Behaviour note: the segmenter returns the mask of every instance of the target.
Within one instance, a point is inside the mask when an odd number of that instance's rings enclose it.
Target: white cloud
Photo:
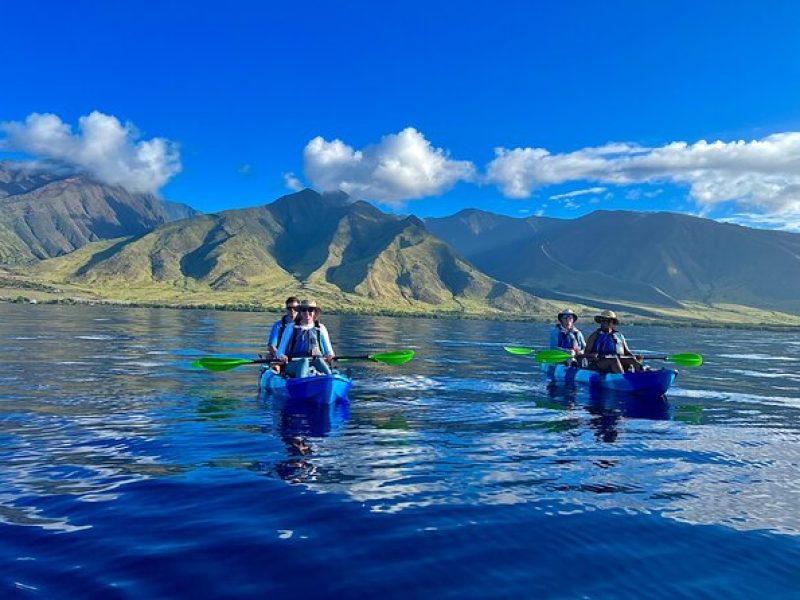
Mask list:
[[[753,213],[737,213],[729,217],[717,218],[718,221],[736,224],[754,228],[771,229],[777,229],[796,233],[800,233],[800,213],[786,213],[778,215],[769,215]]]
[[[304,189],[305,186],[302,183],[292,172],[288,172],[283,174],[285,186],[290,190],[295,192]]]
[[[604,187],[591,187],[593,188],[582,189],[569,192],[561,194],[550,196],[549,199],[554,200],[558,200],[572,198],[592,194],[600,194],[608,189]]]
[[[624,197],[627,200],[631,200],[636,201],[645,198],[650,199],[654,198],[663,193],[663,189],[659,188],[654,190],[643,190],[639,188],[635,188],[627,191]]]
[[[453,161],[444,150],[435,147],[417,130],[409,127],[398,133],[384,136],[378,143],[356,150],[337,139],[330,142],[318,136],[310,141],[304,149],[304,170],[306,176],[313,186],[323,191],[341,190],[357,198],[371,199],[390,204],[443,193],[462,180],[468,181],[474,179],[475,167],[470,161]]]
[[[139,140],[139,133],[131,123],[122,124],[116,117],[95,111],[88,115],[81,117],[78,123],[79,133],[73,133],[71,127],[54,114],[31,113],[24,122],[0,122],[0,133],[5,134],[0,140],[0,150],[23,152],[35,157],[85,171],[100,181],[139,192],[155,192],[182,169],[177,144],[163,138],[153,138],[149,140]]]
[[[528,198],[535,189],[548,185],[576,181],[586,181],[620,185],[665,182],[688,185],[692,197],[699,205],[711,205],[732,201],[768,212],[800,213],[800,132],[786,132],[751,141],[715,142],[700,141],[693,144],[674,142],[658,148],[648,148],[626,144],[611,144],[596,148],[587,148],[568,153],[553,154],[542,148],[495,149],[496,157],[487,167],[486,180],[499,186],[508,198]]]

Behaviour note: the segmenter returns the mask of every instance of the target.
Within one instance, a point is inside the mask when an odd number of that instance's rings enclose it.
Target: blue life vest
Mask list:
[[[598,330],[597,335],[594,341],[593,348],[589,351],[601,355],[624,355],[625,339],[623,335],[615,331],[608,333]]]
[[[288,346],[287,353],[288,358],[308,357],[321,355],[320,344],[321,331],[319,325],[305,329],[298,326],[293,327],[292,337]]]
[[[569,351],[576,347],[580,348],[580,344],[577,337],[576,333],[574,331],[570,331],[566,332],[560,328],[558,336],[558,347]]]

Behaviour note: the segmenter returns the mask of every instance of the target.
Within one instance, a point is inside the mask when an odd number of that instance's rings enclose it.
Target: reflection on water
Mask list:
[[[316,470],[312,461],[305,458],[314,453],[312,437],[323,437],[339,433],[349,417],[349,401],[346,397],[331,404],[285,398],[273,398],[269,395],[262,395],[263,400],[271,409],[273,426],[273,430],[283,441],[289,458],[278,462],[273,470],[280,478],[293,483],[311,482],[316,474]]]
[[[575,411],[581,409],[586,411],[590,417],[587,423],[593,428],[598,439],[604,442],[614,443],[619,435],[618,424],[623,417],[639,419],[664,420],[672,418],[673,411],[666,396],[639,394],[634,395],[562,382],[550,381],[547,385],[549,400],[535,400],[536,406],[555,410]],[[576,419],[572,421],[574,427],[581,427],[580,420]]]
[[[620,516],[655,519],[664,537],[684,535],[683,524],[709,525],[734,537],[751,530],[799,536],[797,500],[800,495],[800,382],[792,340],[780,333],[626,327],[625,333],[635,351],[659,353],[700,352],[708,358],[703,369],[683,370],[667,397],[646,398],[548,382],[529,359],[504,356],[502,345],[534,345],[546,339],[549,325],[327,316],[326,323],[341,355],[414,347],[418,358],[402,367],[354,361],[351,399],[328,406],[274,400],[257,395],[258,370],[245,366],[222,374],[191,370],[190,362],[201,355],[252,356],[261,344],[272,315],[89,307],[0,305],[0,365],[0,525],[7,531],[62,532],[85,544],[80,564],[91,564],[100,553],[91,530],[102,530],[108,556],[126,556],[143,527],[156,532],[155,548],[178,546],[187,521],[205,533],[219,529],[253,532],[267,518],[297,520],[292,526],[277,527],[280,541],[325,536],[332,522],[342,529],[330,534],[340,554],[359,550],[342,531],[358,528],[366,514],[402,528],[392,534],[422,551],[403,553],[421,562],[429,532],[489,523],[479,542],[451,550],[485,549],[480,566],[502,571],[509,542],[492,531],[549,527],[566,548],[579,543],[570,516],[583,515],[591,528],[603,528]],[[592,547],[599,561],[649,554],[632,533],[623,548],[611,541]],[[37,550],[0,546],[0,560],[10,563]],[[696,538],[683,554],[716,552],[720,542],[711,535],[705,548]],[[535,554],[536,539],[515,537],[515,552]],[[464,523],[452,516],[462,510],[478,511]],[[760,548],[762,564],[783,559]],[[31,577],[42,577],[51,566],[45,559]],[[624,587],[615,589],[623,596],[636,596]],[[38,539],[31,548],[49,547]]]

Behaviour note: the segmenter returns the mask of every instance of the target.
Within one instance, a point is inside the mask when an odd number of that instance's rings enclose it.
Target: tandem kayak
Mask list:
[[[556,380],[570,383],[575,382],[587,385],[593,388],[597,388],[623,392],[653,395],[663,395],[671,386],[677,375],[677,371],[668,369],[650,370],[617,374],[613,373],[601,373],[597,371],[567,366],[563,364],[550,365],[544,364],[541,371]]]
[[[345,398],[351,386],[351,379],[339,373],[328,375],[315,375],[303,378],[288,378],[275,373],[272,369],[265,369],[260,375],[260,389],[262,393],[270,394],[276,397],[298,400],[312,401],[321,404],[325,403],[330,404],[339,399]]]

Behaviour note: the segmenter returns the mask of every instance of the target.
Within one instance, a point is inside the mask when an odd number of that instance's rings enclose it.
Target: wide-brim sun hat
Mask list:
[[[594,321],[599,324],[603,320],[609,320],[618,325],[620,322],[618,318],[614,312],[610,310],[603,310],[600,314],[595,316]]]
[[[568,308],[563,310],[557,314],[557,320],[561,320],[563,316],[572,316],[574,321],[576,322],[579,318],[579,317],[572,309]]]
[[[320,313],[320,309],[315,301],[308,299],[304,299],[299,303],[298,307],[298,311],[304,308],[313,308],[316,313]]]

